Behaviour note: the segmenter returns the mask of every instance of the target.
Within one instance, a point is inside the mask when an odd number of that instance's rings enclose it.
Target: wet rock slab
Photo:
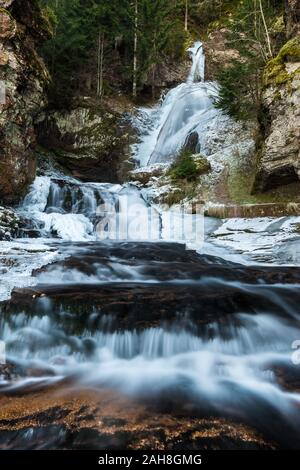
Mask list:
[[[215,333],[226,340],[226,325],[246,321],[237,313],[246,312],[255,316],[261,311],[287,317],[287,311],[281,305],[299,305],[300,295],[297,288],[300,274],[298,268],[242,266],[210,256],[203,256],[186,249],[184,245],[173,243],[106,243],[62,244],[61,249],[68,258],[36,271],[37,286],[25,289],[16,289],[11,299],[0,304],[2,319],[13,326],[15,314],[27,317],[51,317],[51,325],[59,326],[58,334],[68,342],[71,337],[79,338],[88,329],[92,332],[140,330],[159,326],[198,330],[202,338],[211,339]],[[229,405],[216,409],[201,396],[187,393],[186,383],[179,382],[165,390],[151,393],[128,395],[102,388],[103,384],[97,381],[97,389],[89,390],[90,382],[79,382],[75,372],[62,379],[51,374],[51,368],[42,370],[29,364],[27,368],[13,367],[2,370],[5,381],[14,383],[12,387],[0,387],[0,449],[165,449],[169,450],[208,449],[261,449],[293,447],[299,446],[299,437],[292,426],[267,402],[249,394],[249,401],[255,405],[254,411],[243,404]],[[294,392],[299,390],[298,368],[276,362],[266,364],[267,372],[274,373],[283,390]],[[239,386],[241,398],[245,392],[242,383],[232,385],[229,393],[233,396]],[[217,332],[209,329],[214,322],[218,324]],[[40,346],[45,347],[45,335]],[[228,387],[225,380],[221,388]]]
[[[117,450],[121,449],[166,450],[231,449],[273,449],[277,445],[265,439],[257,432],[243,424],[214,417],[199,417],[188,405],[184,407],[163,403],[159,406],[148,403],[139,403],[110,390],[95,391],[87,390],[75,391],[71,389],[54,388],[30,393],[23,396],[19,395],[0,395],[0,449],[77,449]]]
[[[10,301],[0,304],[1,312],[7,315],[24,311],[29,315],[41,315],[50,313],[61,322],[73,322],[74,329],[83,328],[92,313],[93,315],[93,327],[97,328],[104,315],[114,319],[109,326],[113,329],[125,329],[144,328],[161,324],[185,321],[187,315],[194,324],[199,325],[218,320],[225,320],[229,315],[245,311],[254,313],[261,309],[271,309],[281,315],[281,308],[274,304],[273,297],[276,293],[276,284],[299,284],[300,274],[298,268],[248,267],[220,260],[211,256],[204,256],[185,249],[184,245],[172,243],[121,243],[119,244],[78,245],[74,255],[35,273],[42,283],[28,289],[15,289]],[[264,295],[259,295],[256,286],[264,290]],[[291,296],[288,291],[281,294],[283,298]],[[296,290],[293,294],[296,300],[300,295]],[[103,269],[106,273],[103,279]]]

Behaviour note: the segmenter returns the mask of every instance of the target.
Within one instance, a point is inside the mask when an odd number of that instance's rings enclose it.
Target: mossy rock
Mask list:
[[[200,156],[202,155],[198,155],[194,157],[193,158],[197,168],[198,175],[200,175],[208,173],[210,170],[211,172],[211,166],[209,162],[206,157]]]
[[[289,82],[293,79],[295,75],[300,73],[300,67],[296,69],[292,74],[288,72],[285,66],[286,62],[296,62],[300,61],[300,38],[296,37],[288,41],[281,49],[276,57],[269,61],[266,67],[264,75],[264,86],[275,85],[279,86],[285,84]]]
[[[276,59],[282,62],[283,61],[291,60],[296,61],[300,61],[300,37],[295,37],[287,42],[281,49],[278,54]]]
[[[17,25],[15,20],[9,11],[3,8],[0,8],[1,27],[0,34],[0,38],[3,39],[10,39],[16,34],[17,30]]]

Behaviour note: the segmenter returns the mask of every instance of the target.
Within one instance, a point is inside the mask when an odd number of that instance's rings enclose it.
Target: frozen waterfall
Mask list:
[[[192,64],[191,69],[186,81],[168,92],[158,108],[148,109],[143,107],[141,110],[142,115],[147,123],[146,127],[146,131],[143,129],[141,141],[134,149],[135,156],[142,166],[149,164],[162,163],[166,163],[176,156],[178,152],[185,143],[189,135],[195,131],[198,135],[198,144],[195,151],[200,153],[203,139],[203,129],[220,111],[214,107],[214,102],[218,95],[218,87],[216,83],[212,82],[205,82],[205,56],[202,43],[198,41],[188,51],[192,59]]]

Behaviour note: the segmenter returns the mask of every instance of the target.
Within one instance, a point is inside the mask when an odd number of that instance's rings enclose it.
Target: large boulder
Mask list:
[[[194,131],[195,132],[192,132],[188,135],[184,144],[184,148],[188,151],[194,154],[197,153],[199,141],[199,137],[198,133]]]
[[[132,127],[120,113],[109,109],[105,106],[85,103],[78,106],[73,109],[49,112],[45,116],[41,116],[36,126],[39,145],[51,152],[58,163],[75,177],[84,181],[101,182],[119,182],[123,180],[123,175],[126,171],[126,161],[129,157],[129,149],[133,133]]]
[[[0,106],[0,201],[4,203],[15,203],[20,199],[35,176],[35,160],[33,150],[35,143],[34,121],[41,108],[45,105],[44,87],[49,78],[47,70],[37,51],[37,47],[50,35],[51,27],[47,20],[43,15],[36,0],[0,0],[0,83],[1,87]]]

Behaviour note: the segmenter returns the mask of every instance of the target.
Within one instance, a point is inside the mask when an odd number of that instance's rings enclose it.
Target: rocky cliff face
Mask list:
[[[204,42],[204,47],[206,58],[206,80],[216,80],[216,76],[220,69],[226,67],[231,64],[232,59],[238,59],[239,55],[238,51],[229,47],[228,42],[226,37],[228,33],[228,29],[224,28],[211,31]]]
[[[83,181],[104,182],[119,182],[123,180],[123,172],[126,173],[126,161],[129,157],[131,140],[134,136],[132,128],[121,113],[111,109],[106,105],[91,103],[80,104],[71,110],[49,111],[43,117],[42,114],[36,126],[38,144],[51,153],[51,157],[75,177]]]
[[[44,87],[49,78],[47,70],[37,51],[37,46],[50,35],[50,27],[43,15],[35,0],[0,0],[0,80],[2,92],[2,98],[0,102],[0,200],[5,203],[12,204],[18,201],[35,175],[35,160],[33,153],[35,142],[34,121],[36,116],[45,104]]]
[[[300,4],[299,0],[285,0],[285,20],[288,39],[300,33]]]
[[[254,191],[264,191],[300,180],[300,38],[299,19],[300,8],[298,0],[286,0],[286,20],[287,36],[290,38],[274,59],[269,62],[266,68],[264,78],[263,107],[264,120],[263,125],[264,141],[258,159],[258,168],[254,187]]]

